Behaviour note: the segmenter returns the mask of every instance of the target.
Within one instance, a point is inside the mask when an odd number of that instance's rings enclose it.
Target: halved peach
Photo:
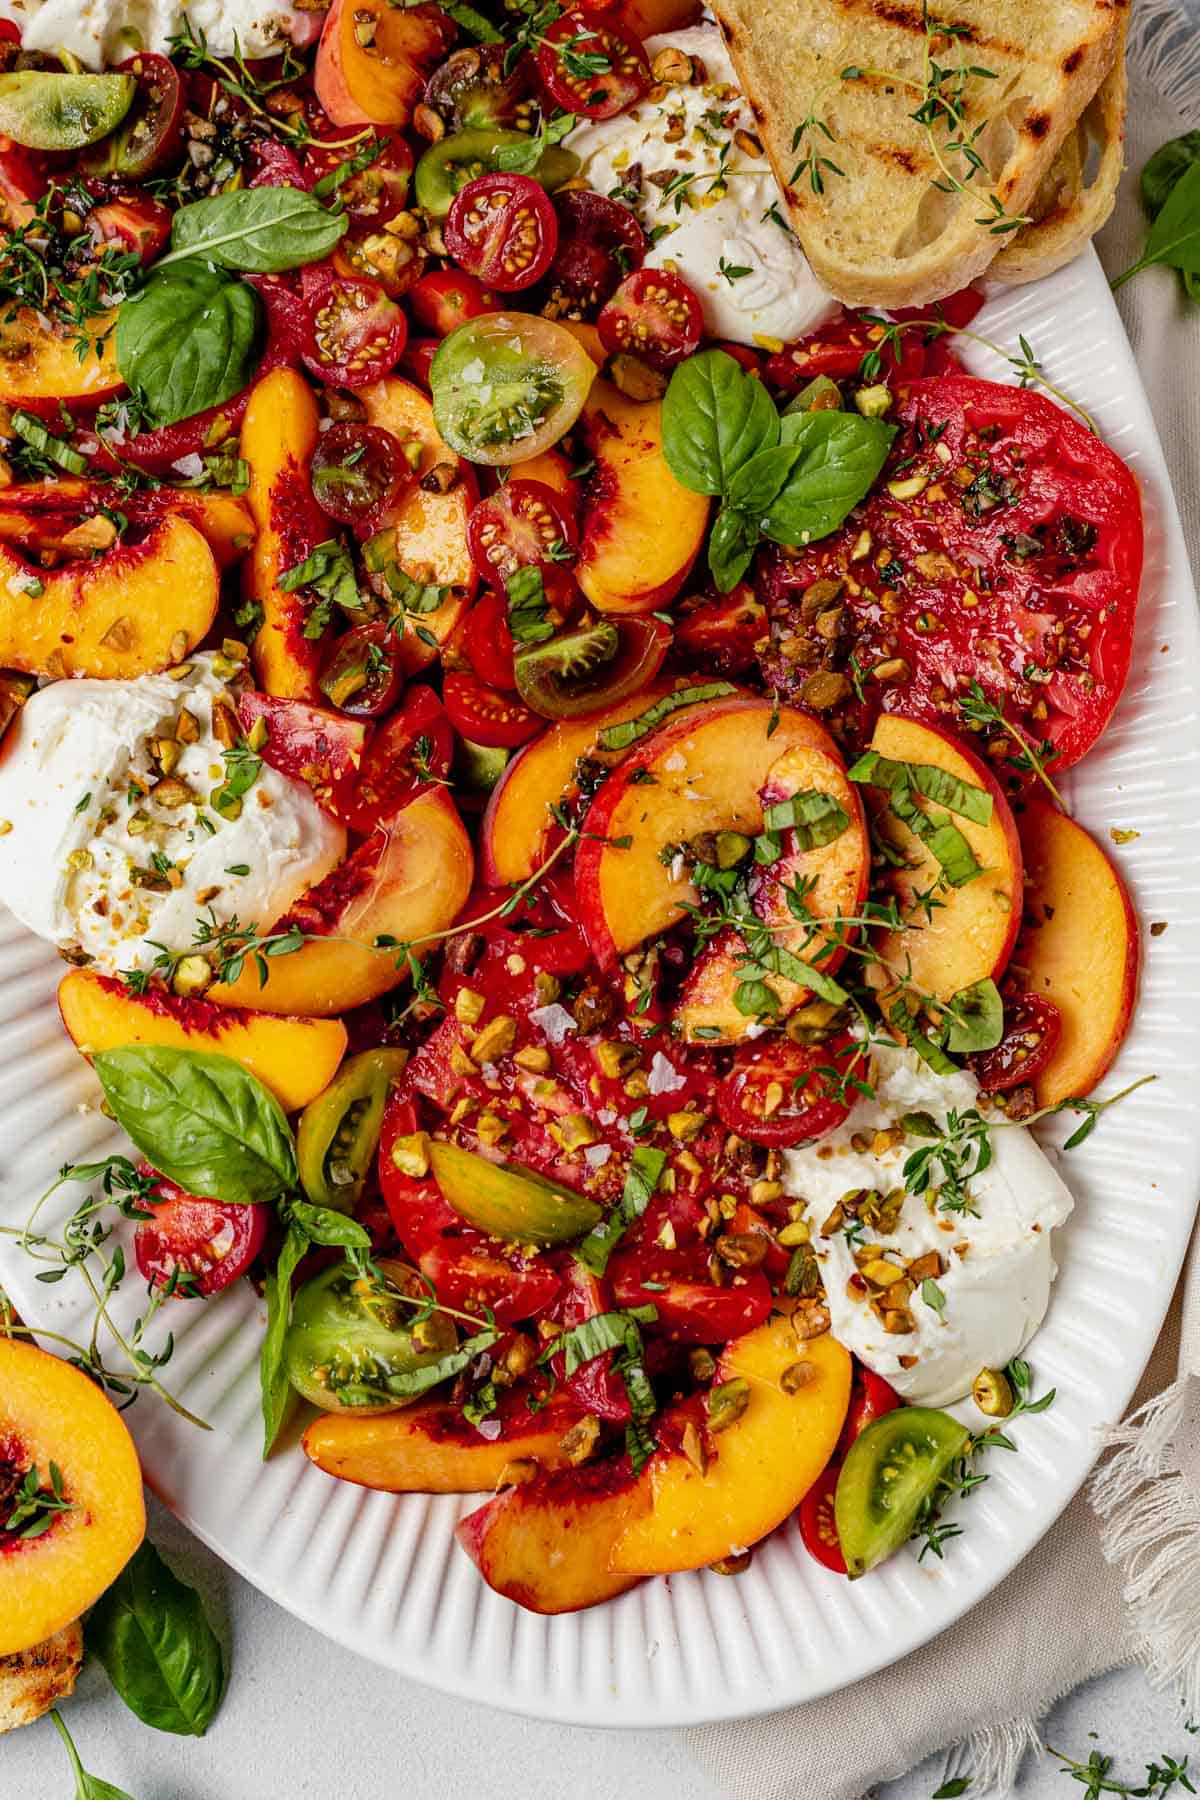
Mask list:
[[[269,979],[264,986],[249,962],[236,982],[216,985],[208,993],[214,1002],[266,1013],[329,1017],[361,1005],[400,984],[408,975],[404,957],[394,948],[374,947],[378,937],[416,945],[450,927],[469,895],[474,870],[470,840],[453,804],[441,786],[419,796],[349,856],[328,878],[306,893],[276,929],[286,930],[294,923],[310,937],[297,952],[271,958]]]
[[[126,678],[159,671],[179,661],[203,638],[213,622],[219,597],[219,576],[213,554],[203,536],[186,519],[167,516],[137,545],[119,544],[94,560],[45,571],[0,542],[0,665],[39,675]]]
[[[588,453],[596,462],[596,471],[587,479],[576,577],[584,594],[601,613],[645,613],[665,606],[682,586],[704,540],[709,514],[709,500],[686,489],[675,479],[663,455],[661,406],[656,402],[639,404],[628,399],[606,380],[595,380],[582,410],[581,429]]]
[[[556,1394],[539,1413],[500,1410],[501,1434],[489,1442],[464,1418],[460,1407],[436,1400],[385,1415],[322,1414],[304,1431],[303,1448],[311,1460],[328,1474],[370,1488],[389,1492],[476,1493],[494,1491],[513,1462],[535,1463],[546,1469],[568,1467],[568,1458],[561,1447],[564,1434],[581,1417],[581,1410],[568,1394]]]
[[[637,717],[672,688],[672,683],[663,680],[589,717],[559,721],[550,725],[511,759],[490,798],[480,833],[481,875],[487,886],[515,885],[529,878],[549,854],[551,834],[556,829],[550,808],[577,796],[576,767],[582,757],[610,765],[619,760],[624,751],[601,751],[598,740],[605,727]]]
[[[622,955],[675,924],[699,896],[685,869],[663,851],[707,833],[729,831],[753,837],[763,832],[762,792],[773,766],[794,749],[828,754],[829,735],[810,715],[760,697],[740,696],[703,703],[677,715],[632,750],[602,786],[587,816],[586,833],[575,854],[575,884],[581,923],[600,966],[611,970]]]
[[[79,1616],[112,1583],[140,1544],[146,1527],[142,1483],[137,1455],[124,1420],[97,1387],[76,1368],[28,1343],[0,1336],[0,1491],[9,1496],[34,1468],[40,1488],[52,1491],[51,1463],[61,1472],[62,1496],[69,1510],[57,1513],[43,1535],[24,1539],[0,1529],[0,1656],[23,1651],[55,1634]]]
[[[313,77],[317,96],[329,118],[339,126],[371,124],[407,127],[424,87],[424,68],[438,61],[453,44],[454,28],[438,7],[429,5],[393,10],[385,0],[333,0],[322,33]]]
[[[400,569],[415,581],[448,589],[444,602],[435,611],[410,617],[398,639],[402,664],[410,675],[430,665],[465,615],[479,579],[468,549],[467,522],[479,494],[474,472],[445,443],[436,429],[430,399],[412,384],[392,376],[359,391],[369,423],[386,429],[400,440],[413,465],[414,481],[380,518],[377,529],[391,531],[394,539],[389,549]],[[454,483],[447,492],[427,491],[419,484],[435,468],[455,471]]]
[[[68,478],[54,484],[16,484],[0,491],[0,540],[27,551],[48,551],[57,556],[93,554],[86,546],[73,546],[70,533],[104,506],[116,504],[112,488]],[[187,519],[206,539],[219,567],[223,570],[244,555],[254,541],[254,522],[244,501],[226,490],[198,491],[162,488],[121,497],[121,509],[140,524],[148,525],[172,513]]]
[[[635,1584],[639,1576],[611,1570],[611,1558],[622,1533],[650,1504],[649,1484],[615,1472],[611,1465],[601,1464],[543,1473],[530,1482],[507,1489],[461,1521],[455,1535],[490,1587],[528,1610],[546,1615],[576,1610],[611,1599]]]
[[[746,1381],[750,1391],[744,1413],[719,1434],[702,1434],[708,1462],[704,1474],[676,1448],[657,1451],[639,1478],[649,1489],[649,1506],[626,1526],[613,1547],[609,1568],[625,1575],[650,1575],[705,1567],[758,1542],[792,1513],[829,1462],[845,1420],[850,1395],[851,1357],[829,1334],[801,1341],[788,1317],[778,1315],[729,1344],[719,1360],[716,1382]]]
[[[38,403],[84,401],[95,404],[121,392],[124,385],[115,357],[115,312],[100,313],[80,327],[90,345],[84,357],[78,354],[75,335],[48,328],[32,308],[5,309],[0,316],[0,400],[19,405],[24,401],[40,411]]]
[[[1050,1106],[1072,1096],[1087,1096],[1107,1072],[1128,1029],[1136,996],[1140,958],[1138,921],[1125,883],[1104,850],[1082,827],[1037,796],[1028,802],[1020,827],[1028,883],[1024,919],[1013,960],[1021,989],[1051,1001],[1062,1015],[1062,1033],[1056,1049],[1034,1084],[1038,1106]]]
[[[748,879],[754,911],[771,932],[771,944],[818,965],[826,975],[835,973],[856,930],[835,924],[816,934],[792,912],[787,896],[801,884],[810,918],[832,922],[856,917],[867,892],[870,873],[870,844],[861,802],[832,739],[825,742],[793,746],[772,767],[761,795],[764,811],[802,794],[820,793],[837,802],[849,820],[846,830],[829,842],[810,849],[787,848],[775,863],[754,869]],[[674,1020],[685,1042],[740,1041],[754,1024],[734,1003],[746,950],[737,935],[725,932],[701,953],[684,985]],[[772,974],[763,978],[777,996],[781,1016],[793,1011],[809,997],[811,990],[784,975]]]
[[[1011,808],[992,772],[972,751],[940,728],[885,713],[877,721],[870,748],[892,761],[931,765],[986,793],[992,802],[990,822],[982,825],[955,813],[950,817],[970,846],[982,873],[958,887],[940,883],[941,868],[928,845],[888,809],[884,790],[868,787],[865,798],[876,831],[903,857],[906,866],[887,870],[884,880],[908,925],[904,931],[879,933],[874,945],[879,962],[868,973],[883,986],[902,986],[944,1000],[986,978],[998,979],[1009,959],[1019,929],[1023,896],[1023,866],[1020,843]],[[945,809],[915,795],[920,810],[945,817]],[[930,911],[916,897],[933,890],[937,904]]]
[[[58,987],[58,1003],[65,1027],[77,1048],[86,1056],[131,1045],[154,1045],[214,1052],[234,1058],[268,1087],[289,1113],[303,1107],[327,1087],[342,1060],[349,1037],[341,1020],[277,1017],[218,1006],[204,1000],[182,998],[155,990],[136,995],[119,979],[81,968],[65,973]]]
[[[279,585],[280,578],[307,558],[331,531],[310,490],[309,465],[318,440],[319,417],[314,394],[302,375],[291,369],[276,369],[262,378],[251,393],[242,427],[241,454],[249,468],[248,506],[257,530],[253,547],[243,566],[243,594],[262,609],[264,619],[253,641],[253,657],[260,685],[270,695],[321,702],[317,679],[323,655],[322,641],[303,635],[313,606],[303,591],[285,592]]]

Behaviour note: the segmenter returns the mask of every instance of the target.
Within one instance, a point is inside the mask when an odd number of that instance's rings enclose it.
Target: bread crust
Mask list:
[[[716,0],[713,6],[782,190],[790,219],[815,274],[840,299],[850,305],[902,306],[941,299],[983,274],[1004,247],[1006,234],[994,232],[986,195],[995,191],[1009,219],[1027,211],[1061,147],[1114,65],[1127,17],[1128,0],[930,0],[930,17],[954,30],[934,39],[934,56],[944,69],[963,63],[992,71],[992,78],[971,74],[963,83],[962,100],[968,130],[983,127],[976,145],[987,166],[967,194],[941,191],[934,183],[944,179],[924,126],[911,116],[924,92],[927,43],[919,0]],[[814,193],[806,174],[792,178],[809,145],[838,166],[825,172],[823,192]],[[797,150],[793,135],[812,109],[833,136],[812,128]],[[943,157],[959,178],[967,172],[966,160],[943,151]],[[933,127],[939,147],[947,140],[945,126]],[[847,66],[863,71],[857,79],[842,78]]]
[[[35,1721],[73,1692],[83,1657],[83,1634],[80,1622],[76,1620],[47,1640],[25,1651],[0,1657],[0,1735]]]

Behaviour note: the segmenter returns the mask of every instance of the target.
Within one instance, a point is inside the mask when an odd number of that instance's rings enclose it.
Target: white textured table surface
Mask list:
[[[234,1646],[230,1688],[218,1720],[203,1741],[166,1738],[145,1728],[119,1705],[100,1669],[89,1668],[67,1715],[87,1768],[144,1800],[317,1800],[390,1800],[402,1793],[421,1800],[477,1795],[483,1800],[556,1800],[568,1793],[586,1800],[713,1800],[719,1791],[702,1777],[675,1734],[594,1732],[519,1719],[485,1706],[468,1706],[407,1682],[349,1654],[298,1623],[223,1567],[156,1506],[150,1524],[154,1539],[204,1592],[218,1627]],[[1195,1743],[1172,1700],[1152,1694],[1140,1673],[1128,1669],[1088,1685],[1052,1713],[1046,1735],[1055,1746],[1083,1760],[1097,1741],[1131,1777],[1160,1750],[1183,1756]],[[64,1752],[48,1721],[0,1740],[0,1800],[66,1800],[71,1783]],[[1022,1800],[1066,1800],[1081,1791],[1050,1765],[1029,1762],[1018,1790]],[[878,1791],[877,1800],[929,1800],[944,1775],[940,1761]]]

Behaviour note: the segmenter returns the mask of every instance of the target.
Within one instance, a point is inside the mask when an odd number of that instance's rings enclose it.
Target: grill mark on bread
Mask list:
[[[1047,113],[1036,112],[1027,115],[1021,122],[1020,131],[1037,142],[1042,141],[1047,135],[1051,127],[1051,120]]]
[[[1062,62],[1063,73],[1071,74],[1082,65],[1085,53],[1084,47],[1077,47],[1066,55]]]
[[[1028,45],[1002,36],[991,35],[972,23],[949,14],[943,19],[930,14],[930,35],[933,39],[948,38],[950,43],[990,52],[1001,58],[1020,63],[1034,61]],[[924,40],[926,33],[921,7],[914,8],[903,0],[834,0],[840,11],[857,20],[874,21],[909,33],[918,40]],[[1095,0],[1097,37],[1108,29],[1104,15],[1126,9],[1131,0]],[[1080,66],[1087,48],[1087,44],[1070,53],[1078,59],[1067,72],[1071,73]],[[722,27],[728,40],[732,35],[722,16]]]

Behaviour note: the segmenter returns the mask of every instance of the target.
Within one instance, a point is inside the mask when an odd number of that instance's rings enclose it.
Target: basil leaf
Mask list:
[[[828,410],[790,415],[781,421],[781,441],[799,452],[786,481],[761,522],[764,534],[783,545],[802,545],[825,536],[840,526],[854,505],[868,492],[882,469],[897,428],[881,420]]]
[[[296,1269],[309,1248],[309,1240],[304,1230],[294,1224],[289,1226],[276,1266],[265,1282],[264,1291],[267,1307],[267,1325],[260,1353],[260,1385],[264,1432],[263,1458],[268,1456],[291,1409],[293,1393],[284,1365],[284,1347],[292,1313],[292,1282]]]
[[[585,1364],[610,1351],[624,1348],[629,1340],[630,1328],[657,1320],[657,1307],[643,1304],[626,1310],[615,1310],[594,1315],[561,1333],[547,1344],[538,1360],[543,1363],[562,1353],[565,1358],[565,1374],[569,1377]]]
[[[370,1249],[370,1235],[364,1227],[345,1214],[300,1200],[292,1200],[282,1209],[285,1220],[304,1234],[311,1243],[326,1247],[354,1249]]]
[[[939,1044],[921,1032],[911,1011],[902,999],[892,1005],[888,1015],[891,1025],[906,1042],[908,1047],[929,1067],[936,1073],[944,1077],[959,1073],[959,1068],[945,1053]]]
[[[609,1216],[596,1225],[574,1248],[574,1257],[599,1278],[605,1274],[610,1256],[630,1224],[644,1213],[658,1185],[666,1160],[666,1152],[646,1147],[637,1147],[633,1151],[620,1201]]]
[[[285,593],[307,587],[318,598],[304,624],[303,636],[313,642],[322,637],[330,622],[334,604],[347,612],[358,612],[364,604],[353,561],[344,544],[334,538],[318,544],[306,558],[279,576],[278,585]]]
[[[926,812],[915,803],[910,790],[902,787],[891,795],[890,808],[896,818],[902,821],[926,846],[939,864],[943,878],[950,886],[962,887],[983,873],[966,838],[946,813],[939,815]]]
[[[131,1796],[125,1791],[88,1772],[83,1766],[69,1732],[57,1709],[51,1709],[49,1716],[66,1746],[75,1780],[74,1800],[132,1800]]]
[[[1142,269],[1157,264],[1174,268],[1189,276],[1200,276],[1200,162],[1196,162],[1174,183],[1151,228],[1141,257],[1111,283],[1114,292]]]
[[[728,504],[746,515],[749,520],[761,521],[770,510],[789,481],[797,465],[803,460],[804,452],[800,446],[780,444],[757,453],[742,465],[729,485]]]
[[[251,287],[198,261],[185,261],[170,270],[153,270],[142,289],[120,305],[114,343],[119,370],[150,425],[159,428],[219,405],[249,384],[262,340],[263,312],[259,298]]]
[[[778,443],[780,428],[775,406],[761,381],[721,350],[708,350],[690,358],[673,373],[662,406],[663,453],[672,472],[684,487],[701,494],[720,495],[727,493],[735,473],[755,454]]]
[[[769,833],[789,829],[795,832],[797,848],[806,852],[834,842],[849,828],[849,817],[832,796],[817,790],[802,790],[784,801],[767,805],[764,809],[764,825]]]
[[[103,1664],[118,1695],[135,1715],[153,1728],[178,1735],[202,1736],[218,1710],[225,1675],[221,1649],[195,1590],[179,1579],[147,1539],[90,1613],[86,1630],[87,1647]]]
[[[751,563],[760,538],[758,527],[746,514],[726,505],[719,513],[710,538],[708,556],[709,564],[718,592],[727,594],[743,579]]]
[[[1141,174],[1141,192],[1147,210],[1153,218],[1161,211],[1178,181],[1195,165],[1200,162],[1200,130],[1192,130],[1164,144],[1146,163]]]
[[[443,0],[442,9],[460,28],[479,43],[500,43],[504,41],[502,34],[474,7],[463,0]]]
[[[960,780],[949,771],[933,765],[903,763],[886,758],[873,751],[866,751],[847,772],[849,780],[868,783],[895,792],[905,787],[982,826],[991,822],[994,801],[986,790]]]
[[[598,748],[609,751],[625,749],[647,735],[673,713],[684,707],[734,695],[738,690],[728,682],[718,681],[679,689],[665,696],[636,717],[605,728],[599,735]]]
[[[838,1006],[848,1004],[850,996],[846,989],[817,966],[804,960],[793,952],[779,945],[771,945],[764,948],[760,955],[756,953],[756,962],[769,972],[780,975],[809,989],[821,999]]]
[[[547,150],[561,143],[576,125],[576,115],[565,113],[550,121],[543,120],[539,133],[529,136],[527,144],[515,143],[500,145],[494,153],[497,171],[530,175],[534,174]]]
[[[1004,1034],[1004,1015],[1002,998],[993,980],[985,978],[956,993],[948,1003],[949,1029],[947,1035],[947,1048],[954,1054],[967,1054],[989,1050],[999,1044]]]
[[[548,618],[549,604],[545,591],[543,573],[537,564],[519,566],[506,581],[508,623],[511,636],[517,644],[524,645],[546,642],[554,637],[554,626]]]
[[[193,257],[233,272],[257,274],[277,273],[320,261],[333,250],[348,228],[348,217],[330,211],[307,191],[288,187],[259,187],[218,194],[181,207],[174,216],[170,254],[160,260],[156,271]]]
[[[115,1118],[154,1168],[191,1194],[213,1198],[230,1205],[273,1201],[296,1185],[297,1175],[292,1132],[280,1104],[264,1085],[234,1060],[223,1055],[162,1046],[135,1045],[96,1054],[92,1062]]]

